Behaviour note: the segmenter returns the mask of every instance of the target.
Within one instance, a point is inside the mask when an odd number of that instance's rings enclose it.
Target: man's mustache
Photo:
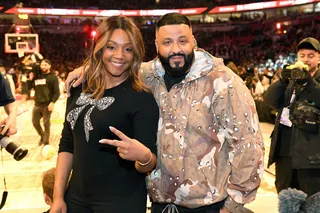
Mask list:
[[[176,56],[181,56],[185,58],[185,54],[180,53],[176,53],[171,55],[167,58],[169,59]]]

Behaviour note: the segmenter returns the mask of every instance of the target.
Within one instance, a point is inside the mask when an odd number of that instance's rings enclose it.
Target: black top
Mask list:
[[[170,91],[173,86],[179,83],[183,80],[184,80],[186,75],[188,74],[186,72],[184,75],[180,76],[174,76],[170,75],[166,72],[164,76],[164,80],[168,91]]]
[[[146,92],[138,92],[133,90],[131,81],[127,80],[113,88],[105,90],[104,97],[98,101],[91,99],[82,92],[81,86],[75,88],[71,91],[72,95],[67,102],[66,119],[61,137],[59,152],[68,152],[73,153],[73,171],[71,180],[69,185],[69,189],[73,193],[91,203],[107,205],[110,212],[140,212],[141,209],[145,212],[146,202],[146,197],[145,174],[138,173],[134,166],[134,162],[121,159],[115,147],[99,143],[99,139],[114,139],[117,137],[109,130],[109,126],[113,126],[121,131],[129,137],[136,139],[147,146],[155,154],[157,153],[156,142],[157,127],[159,116],[159,109],[152,95]],[[84,127],[91,127],[91,131]]]
[[[9,86],[7,81],[6,81],[1,73],[0,74],[0,106],[4,106],[15,101],[15,100],[11,92],[10,86]]]
[[[60,95],[59,84],[59,82],[57,77],[53,72],[49,72],[51,73],[45,74],[41,73],[37,78],[31,81],[29,81],[29,89],[34,88],[35,92],[34,98],[35,104],[36,105],[49,105],[51,101],[52,102],[55,103],[58,99]]]

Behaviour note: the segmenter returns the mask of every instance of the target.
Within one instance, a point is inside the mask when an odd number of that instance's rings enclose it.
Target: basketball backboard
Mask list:
[[[40,51],[39,47],[39,43],[38,34],[14,34],[6,33],[5,36],[5,53],[17,53],[21,52],[26,53],[31,53],[38,52]]]

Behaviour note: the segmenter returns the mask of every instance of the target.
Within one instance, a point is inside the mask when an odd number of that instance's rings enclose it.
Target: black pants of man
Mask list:
[[[51,114],[52,112],[48,110],[48,107],[44,105],[43,106],[35,105],[32,112],[32,122],[34,127],[39,135],[40,135],[41,139],[39,143],[39,145],[44,145],[49,144],[50,130],[50,120]],[[43,121],[44,129],[42,128],[40,124],[40,119],[43,118]]]
[[[284,189],[291,188],[295,188],[304,192],[308,195],[308,197],[320,191],[320,169],[292,169],[292,162],[291,157],[277,156],[275,165],[276,169],[276,178],[275,182],[276,188],[278,193]]]

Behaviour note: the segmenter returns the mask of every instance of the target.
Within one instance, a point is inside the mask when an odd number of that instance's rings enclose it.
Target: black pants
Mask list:
[[[275,165],[276,167],[276,178],[275,183],[278,194],[281,190],[289,188],[295,188],[300,190],[306,193],[308,197],[320,191],[320,169],[292,169],[292,164],[291,157],[287,157],[277,156]]]
[[[67,213],[146,213],[146,200],[147,196],[146,193],[144,198],[139,195],[135,196],[137,193],[132,194],[133,199],[122,197],[115,198],[114,200],[110,199],[106,201],[91,201],[83,197],[78,196],[69,190],[67,190],[64,198],[67,205]]]
[[[50,130],[50,120],[51,114],[52,112],[48,110],[48,107],[44,105],[45,106],[39,106],[35,105],[32,112],[32,122],[34,127],[41,138],[40,145],[43,144],[49,144]],[[42,128],[40,124],[40,119],[43,118],[43,121],[44,129]]]
[[[172,209],[171,212],[175,213],[177,212],[175,208],[176,207],[179,213],[219,213],[221,208],[223,208],[224,202],[225,201],[222,201],[211,205],[197,208],[193,209],[186,208],[179,206],[175,205],[175,207],[171,207]],[[170,212],[170,208],[169,206],[166,206],[169,204],[165,204],[153,203],[152,202],[151,213],[166,213]],[[165,210],[164,212],[162,211]]]

